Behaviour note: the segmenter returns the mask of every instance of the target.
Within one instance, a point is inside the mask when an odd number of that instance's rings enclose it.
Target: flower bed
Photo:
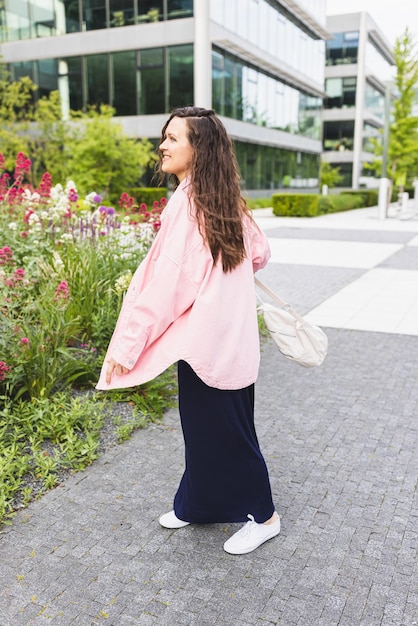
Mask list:
[[[18,493],[21,501],[31,500],[28,491],[23,499],[22,492],[30,476],[39,478],[46,489],[57,481],[57,467],[80,469],[95,459],[103,411],[97,403],[97,394],[86,393],[86,414],[74,400],[74,389],[91,389],[98,376],[98,371],[115,325],[121,303],[133,273],[148,250],[160,226],[160,215],[166,203],[164,198],[149,208],[145,205],[137,206],[129,194],[123,194],[117,208],[105,204],[101,195],[95,192],[79,199],[75,182],[53,185],[48,173],[44,174],[37,190],[24,182],[31,163],[21,152],[17,157],[15,170],[12,174],[4,170],[4,160],[0,152],[0,467],[0,494],[0,520],[11,514]],[[159,382],[154,404],[161,414],[161,399],[170,397],[170,380],[166,380],[163,386]],[[139,405],[139,410],[153,412],[152,406],[144,401],[144,394],[141,390],[124,394]],[[147,393],[153,395],[153,385],[147,387]]]

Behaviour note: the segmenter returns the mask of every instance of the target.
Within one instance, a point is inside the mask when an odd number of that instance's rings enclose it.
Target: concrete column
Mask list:
[[[354,139],[353,154],[353,168],[352,185],[353,189],[359,188],[359,181],[361,170],[361,161],[363,134],[365,99],[365,88],[366,84],[365,69],[366,50],[367,38],[367,14],[362,12],[360,18],[359,43],[358,49],[357,72],[356,102],[355,113]]]
[[[194,31],[194,104],[197,106],[208,108],[212,108],[212,64],[211,51],[210,28],[210,0],[194,0],[194,22],[195,26]]]

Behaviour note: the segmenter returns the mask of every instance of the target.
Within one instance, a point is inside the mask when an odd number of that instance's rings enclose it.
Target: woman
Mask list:
[[[162,131],[158,168],[161,180],[170,173],[176,190],[164,210],[161,228],[149,252],[132,279],[108,350],[97,389],[107,389],[134,386],[152,379],[173,363],[178,362],[179,408],[184,437],[186,467],[174,500],[174,510],[160,517],[160,525],[169,528],[180,528],[191,523],[240,522],[250,520],[224,544],[224,549],[233,555],[250,552],[280,532],[280,520],[273,504],[267,468],[259,447],[254,426],[254,386],[259,366],[259,342],[253,273],[266,264],[270,255],[267,239],[254,222],[240,192],[238,167],[231,142],[222,123],[212,110],[195,107],[185,107],[174,110]]]

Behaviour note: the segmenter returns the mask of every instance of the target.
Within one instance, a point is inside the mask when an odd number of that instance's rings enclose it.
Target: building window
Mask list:
[[[317,97],[304,93],[249,65],[237,58],[219,49],[214,49],[212,55],[213,97],[212,106],[219,113],[228,117],[272,128],[280,129],[293,134],[298,134],[315,139],[320,139],[321,133],[321,112],[322,100]]]
[[[327,96],[324,102],[324,108],[328,109],[339,108],[351,108],[355,107],[356,99],[356,86],[357,82],[355,77],[350,77],[348,78],[327,78],[325,84],[325,89]]]
[[[336,151],[353,150],[354,140],[354,121],[338,121],[334,122],[324,122],[324,151]]]
[[[297,70],[308,76],[310,80],[322,85],[324,78],[324,62],[325,42],[314,38],[302,31],[298,24],[292,21],[291,15],[282,8],[280,3],[269,0],[210,0],[211,19],[242,38],[244,47],[249,43],[272,55],[281,63],[286,63],[289,67]]]
[[[287,187],[300,188],[316,188],[318,185],[319,155],[308,153],[298,152],[256,144],[236,141],[234,145],[240,169],[243,186],[248,189],[254,189],[273,190]]]
[[[44,59],[36,62],[35,65],[36,70],[35,73],[34,81],[38,86],[37,98],[38,97],[48,96],[52,91],[56,91],[58,88],[58,78],[57,63],[55,59]]]
[[[76,111],[84,109],[86,97],[83,88],[83,70],[82,72],[83,65],[81,57],[70,57],[63,60],[67,67],[68,82],[69,100],[69,105],[71,110]]]
[[[376,143],[381,145],[382,141],[382,131],[374,126],[365,122],[363,130],[363,151],[367,152],[374,153],[376,148]]]
[[[165,98],[165,65],[164,60],[165,52],[163,48],[149,49],[138,51],[138,89],[139,111],[140,115],[163,113],[166,111]]]
[[[358,55],[359,35],[358,31],[349,32],[336,33],[331,40],[326,42],[326,65],[354,64],[357,63]]]
[[[103,29],[107,27],[107,23],[106,0],[83,0],[83,30],[90,30]]]
[[[167,0],[167,19],[175,19],[191,17],[193,16],[193,0]]]
[[[353,169],[353,163],[331,163],[331,167],[339,169],[339,173],[342,178],[341,182],[339,182],[338,187],[352,187]]]
[[[81,22],[80,18],[79,5],[78,1],[72,0],[56,0],[56,30],[58,35],[74,32],[77,32],[81,30]]]
[[[116,110],[118,115],[124,116],[137,114],[137,92],[136,69],[136,52],[132,50],[128,51],[116,52],[111,55],[112,64],[113,88],[113,94],[112,105]]]
[[[394,68],[384,55],[379,50],[369,39],[366,44],[365,64],[368,72],[377,77],[382,83],[393,79],[394,73]]]
[[[190,105],[194,103],[193,80],[193,45],[183,45],[181,46],[175,46],[167,48],[168,80],[169,87],[168,96],[168,111],[179,106]]]
[[[31,26],[29,16],[29,6],[28,2],[23,2],[16,4],[13,9],[8,5],[4,15],[4,32],[5,34],[4,39],[9,41],[22,40],[27,39],[31,37]]]
[[[86,57],[87,67],[87,87],[88,91],[87,96],[87,104],[98,107],[102,104],[110,104],[109,89],[109,54],[99,54],[97,55],[90,55]]]
[[[373,86],[367,81],[365,91],[365,108],[371,113],[381,120],[384,121],[385,109],[385,95],[380,91]]]
[[[109,0],[109,27],[120,27],[128,25],[131,25],[135,23],[134,5],[134,0]]]
[[[137,23],[141,24],[144,23],[157,22],[164,19],[164,4],[163,0],[138,0],[138,12]]]

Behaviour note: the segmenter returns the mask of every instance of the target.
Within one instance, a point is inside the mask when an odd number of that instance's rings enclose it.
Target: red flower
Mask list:
[[[42,177],[39,187],[39,190],[41,197],[45,198],[50,196],[50,193],[52,185],[52,179],[51,175],[47,172],[45,172]]]
[[[23,152],[19,152],[16,158],[14,176],[16,182],[20,182],[23,178],[24,174],[28,173],[32,165],[31,159],[26,158]]]

